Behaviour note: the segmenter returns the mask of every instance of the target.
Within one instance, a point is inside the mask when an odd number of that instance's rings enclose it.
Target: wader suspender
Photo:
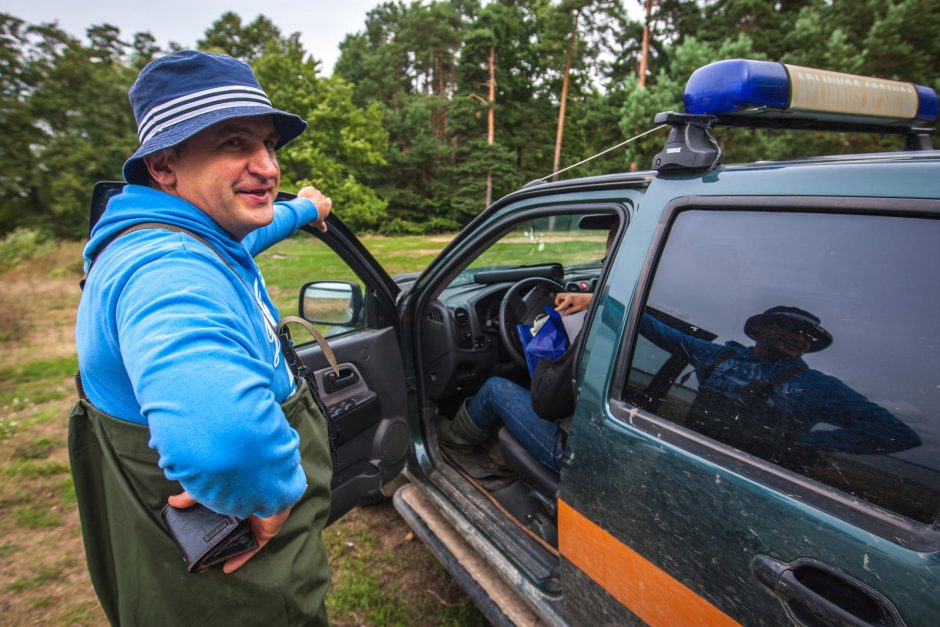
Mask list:
[[[336,461],[337,452],[335,446],[336,428],[332,419],[321,399],[314,375],[303,363],[293,346],[289,330],[287,325],[293,323],[302,325],[316,341],[334,373],[339,377],[339,368],[334,354],[322,333],[306,320],[296,316],[283,316],[276,327],[262,310],[262,316],[279,341],[282,353],[292,374],[296,379],[301,377],[307,380],[317,406],[326,420],[329,428],[329,444],[332,457]],[[83,290],[89,274],[95,262],[108,246],[120,237],[140,230],[157,229],[187,234],[211,250],[238,279],[251,296],[252,291],[220,251],[199,235],[185,228],[165,223],[155,222],[145,222],[133,225],[119,232],[107,240],[95,255],[80,282],[80,288]],[[87,399],[81,382],[80,373],[76,373],[75,384],[79,398]],[[334,470],[339,481],[337,466],[334,462]]]
[[[738,399],[748,404],[765,402],[770,396],[775,388],[801,372],[807,370],[807,366],[801,363],[797,363],[779,373],[769,380],[759,380],[750,382],[742,390]],[[729,349],[723,352],[710,364],[703,369],[703,376],[699,384],[700,389],[707,384],[718,366],[734,356],[734,351]],[[680,383],[685,383],[692,374],[691,371],[681,379]]]

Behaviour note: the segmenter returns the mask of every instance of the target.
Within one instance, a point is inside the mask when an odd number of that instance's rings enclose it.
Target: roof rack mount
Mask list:
[[[694,171],[711,170],[721,162],[721,150],[710,130],[718,120],[716,116],[705,114],[694,114],[671,112],[661,112],[654,117],[655,124],[668,124],[673,127],[667,139],[664,149],[654,158],[653,168],[660,172]]]

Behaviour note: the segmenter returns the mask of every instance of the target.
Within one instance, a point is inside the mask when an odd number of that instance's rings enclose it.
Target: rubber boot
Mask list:
[[[453,446],[474,446],[484,444],[495,431],[481,429],[471,419],[466,409],[466,400],[461,406],[452,420],[446,420],[439,416],[435,423],[438,441],[443,444]]]

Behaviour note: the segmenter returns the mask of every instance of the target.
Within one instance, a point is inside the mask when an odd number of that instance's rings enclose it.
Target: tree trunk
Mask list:
[[[638,74],[638,87],[645,89],[648,62],[649,40],[649,28],[652,6],[652,0],[646,0],[645,18],[642,39],[641,52],[641,56]],[[631,161],[629,165],[630,172],[637,172],[637,166],[635,161]]]
[[[652,0],[646,0],[646,7],[641,49],[641,57],[640,61],[638,81],[641,88],[645,88],[648,62],[649,38],[649,27],[652,5]]]
[[[489,54],[489,86],[488,101],[489,105],[488,112],[488,145],[493,146],[495,132],[494,128],[495,118],[495,47],[491,46]],[[487,167],[485,205],[487,207],[491,204],[492,198],[492,168]]]
[[[434,113],[434,118],[435,134],[438,139],[443,139],[446,135],[447,120],[446,99],[446,79],[443,59],[441,53],[435,54],[435,74],[436,84],[434,88],[439,101]]]
[[[560,168],[560,162],[567,98],[569,89],[570,75],[570,71],[577,45],[577,38],[579,13],[576,12],[570,44],[567,53],[564,73],[556,137],[556,141],[553,165],[553,172],[557,172]],[[558,180],[558,174],[553,174],[553,180]]]

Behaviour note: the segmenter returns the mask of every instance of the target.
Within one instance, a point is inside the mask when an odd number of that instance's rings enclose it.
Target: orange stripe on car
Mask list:
[[[605,589],[611,595],[649,625],[728,627],[739,624],[683,584],[630,548],[560,499],[558,505],[558,524],[560,553]]]

